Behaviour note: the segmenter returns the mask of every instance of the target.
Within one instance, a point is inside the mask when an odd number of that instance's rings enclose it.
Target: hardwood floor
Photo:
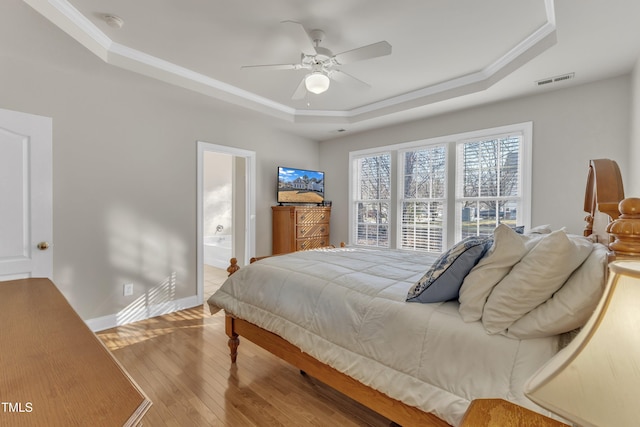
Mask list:
[[[229,275],[225,269],[218,268],[204,264],[204,291],[205,301],[219,288]]]
[[[231,364],[228,353],[227,338],[224,332],[224,313],[210,314],[207,307],[202,306],[99,332],[98,335],[154,403],[144,419],[145,425],[154,426],[317,426],[389,426],[389,421],[310,377],[302,375],[298,370],[246,340],[241,340],[237,364]]]

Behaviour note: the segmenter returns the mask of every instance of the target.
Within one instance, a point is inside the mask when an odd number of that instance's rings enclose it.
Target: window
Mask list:
[[[389,212],[391,197],[391,157],[389,153],[385,153],[376,155],[358,158],[356,161],[357,189],[355,200],[356,224],[355,240],[358,245],[381,247],[389,247]]]
[[[434,252],[442,252],[444,237],[443,227],[446,214],[446,146],[442,145],[402,151],[402,167],[403,175],[402,179],[401,220],[401,234],[400,245],[401,249],[424,250]]]
[[[478,235],[490,236],[497,225],[503,223],[512,226],[519,225],[518,219],[523,219],[519,213],[523,209],[522,201],[520,155],[522,144],[522,133],[495,136],[458,143],[457,148],[456,223],[457,235],[461,238]]]
[[[460,239],[473,235],[490,235],[499,223],[529,226],[531,139],[532,123],[515,125],[389,146],[378,149],[350,153],[351,176],[350,207],[350,243],[358,245],[441,253]]]

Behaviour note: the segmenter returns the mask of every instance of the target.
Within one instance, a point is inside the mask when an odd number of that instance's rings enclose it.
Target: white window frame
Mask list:
[[[388,235],[387,238],[388,245],[384,246],[376,245],[359,245],[364,247],[381,248],[389,248],[393,247],[393,243],[391,221],[391,217],[394,213],[394,206],[393,202],[394,198],[393,173],[394,163],[395,163],[393,154],[387,150],[366,150],[357,153],[359,154],[350,153],[349,181],[350,183],[349,208],[349,244],[355,244],[357,240],[356,234],[358,229],[356,204],[361,202],[382,203],[383,199],[367,200],[362,200],[358,198],[359,182],[359,171],[354,166],[360,159],[385,155],[390,155],[390,189],[391,194],[388,203],[389,216],[387,224]]]
[[[417,250],[402,247],[402,242],[403,234],[402,230],[403,224],[403,203],[407,201],[426,202],[432,202],[438,200],[443,203],[443,211],[444,225],[442,231],[442,244],[445,249],[446,242],[448,218],[448,199],[450,186],[448,176],[450,167],[449,162],[450,160],[448,142],[437,142],[424,143],[428,141],[422,141],[423,143],[414,146],[405,147],[398,150],[397,170],[397,194],[398,194],[396,206],[394,213],[397,219],[395,247],[407,250]],[[445,175],[444,192],[443,197],[431,199],[406,199],[404,195],[405,193],[404,189],[405,153],[425,149],[435,148],[436,147],[444,147]]]
[[[458,203],[466,199],[458,193],[463,175],[458,167],[460,161],[459,157],[462,145],[468,143],[490,139],[503,139],[516,134],[521,135],[521,144],[518,151],[519,176],[518,189],[519,196],[517,196],[522,211],[521,220],[522,223],[516,225],[523,225],[528,229],[530,225],[531,195],[531,139],[532,123],[528,122],[517,125],[513,125],[481,131],[471,133],[468,138],[458,140],[455,144],[456,155],[455,164],[455,168],[456,178],[454,188],[454,200],[455,238],[459,241],[462,237],[462,230],[461,217],[458,211]]]
[[[457,158],[457,146],[459,142],[493,137],[497,135],[513,133],[522,133],[522,146],[520,152],[520,163],[522,202],[522,211],[521,224],[530,229],[531,221],[531,198],[533,127],[533,122],[524,122],[515,124],[408,142],[349,152],[349,245],[355,245],[354,238],[356,230],[354,202],[357,189],[356,174],[354,168],[355,160],[361,157],[373,156],[391,152],[391,205],[396,207],[389,212],[389,236],[390,248],[399,248],[401,244],[401,216],[402,180],[401,155],[403,151],[439,144],[447,144],[447,166],[446,203],[445,207],[446,225],[443,231],[443,250],[449,248],[455,241],[460,240],[460,230],[456,230],[456,202],[457,172],[456,168]],[[448,238],[453,235],[453,239]]]

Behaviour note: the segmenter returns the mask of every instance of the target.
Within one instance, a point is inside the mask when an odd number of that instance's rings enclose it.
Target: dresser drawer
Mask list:
[[[299,239],[314,237],[326,236],[329,232],[329,227],[327,223],[322,223],[318,224],[298,225],[296,227],[296,237]]]
[[[330,219],[330,211],[323,209],[297,209],[296,212],[296,224],[313,223],[315,224],[324,223],[328,224]]]
[[[315,238],[307,239],[300,239],[296,241],[296,251],[299,251],[319,248],[329,246],[329,235]]]
[[[330,246],[330,222],[331,206],[310,206],[312,205],[298,206],[272,206],[272,217],[273,221],[272,230],[272,254],[279,254]]]

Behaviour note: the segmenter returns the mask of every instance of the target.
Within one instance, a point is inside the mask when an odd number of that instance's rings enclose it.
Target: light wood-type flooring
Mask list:
[[[227,337],[224,331],[224,312],[211,315],[206,305],[106,330],[97,334],[152,401],[153,405],[144,419],[144,425],[152,427],[175,426],[354,426],[389,426],[389,421],[358,404],[314,379],[303,375],[295,368],[242,338],[236,365],[230,363]],[[216,289],[218,279],[211,279],[208,289]]]

